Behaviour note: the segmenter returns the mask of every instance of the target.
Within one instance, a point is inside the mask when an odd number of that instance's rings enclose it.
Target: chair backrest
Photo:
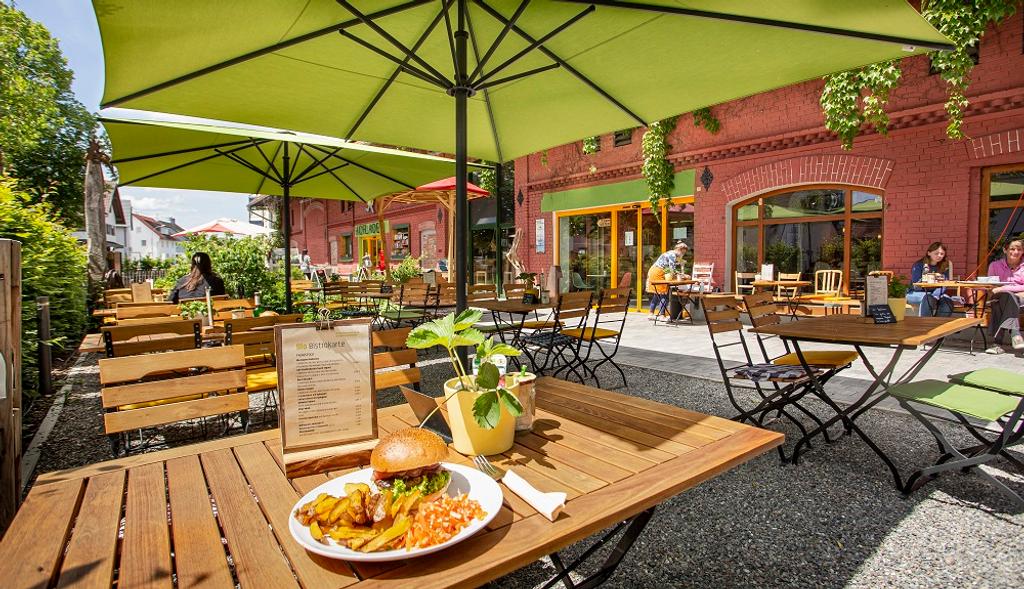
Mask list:
[[[117,322],[117,326],[123,326],[140,325],[162,323],[170,323],[186,321],[186,317],[179,315],[175,315],[173,316],[151,317],[132,319],[125,319]]]
[[[476,285],[469,285],[467,291],[467,303],[471,304],[477,302],[492,301],[497,300],[497,294],[495,284],[478,284]]]
[[[291,282],[291,289],[292,293],[304,292],[315,287],[313,281],[305,279],[293,279]]]
[[[779,272],[778,276],[778,280],[783,281],[799,281],[802,277],[802,273],[797,272],[795,273],[789,273]],[[784,293],[788,292],[791,296],[797,291],[796,287],[787,287],[779,285],[776,289],[777,296],[784,296]]]
[[[119,357],[175,350],[183,350],[202,347],[202,329],[200,319],[147,323],[100,327],[107,357]]]
[[[133,302],[149,302],[153,301],[152,285],[148,282],[141,283],[132,283],[130,286]]]
[[[108,307],[114,307],[117,303],[130,302],[133,300],[131,288],[118,288],[114,289],[105,289],[103,299],[104,305]]]
[[[587,318],[590,311],[593,300],[593,291],[585,290],[561,294],[555,309],[555,318],[554,325],[556,330],[563,326],[567,327],[571,325],[567,320],[577,319],[575,327],[583,327],[586,323]]]
[[[734,272],[734,289],[738,292],[745,290],[753,291],[752,283],[755,279],[756,274],[752,272]]]
[[[521,299],[526,289],[526,283],[505,283],[503,286],[504,294],[506,299]]]
[[[713,294],[701,298],[708,328],[713,340],[716,334],[737,331],[742,333],[743,326],[740,320],[739,302],[734,294]]]
[[[249,318],[227,319],[224,322],[223,331],[228,334],[228,339],[233,334],[250,331],[259,328],[269,328],[279,324],[296,323],[301,322],[303,314],[294,314],[254,317]],[[230,339],[226,343],[231,344]],[[271,328],[266,331],[273,331]]]
[[[710,292],[714,287],[714,281],[713,276],[715,263],[695,263],[692,270],[691,277],[697,284],[702,292]]]
[[[840,270],[819,270],[815,272],[815,294],[826,294],[837,295],[841,294],[843,283],[843,272]]]
[[[631,287],[633,276],[633,272],[624,272],[621,277],[617,288],[627,288]]]
[[[176,351],[141,357],[100,359],[99,364],[102,405],[107,412],[103,415],[106,434],[122,432],[194,418],[247,410],[245,359],[242,345],[198,350]]]
[[[240,309],[245,309],[250,310],[255,308],[255,303],[249,299],[223,299],[221,300],[213,300],[211,304],[214,312],[228,311]]]
[[[572,283],[573,287],[580,290],[589,288],[583,279],[581,275],[577,272],[572,272]]]
[[[118,305],[116,312],[116,319],[119,321],[123,319],[134,319],[150,317],[166,317],[180,314],[180,309],[178,305],[170,304],[147,304],[135,306],[126,306]]]
[[[599,328],[614,328],[617,333],[615,340],[617,347],[629,311],[629,307],[633,292],[630,287],[619,287],[601,289],[594,311],[594,321],[586,328],[594,333]]]
[[[407,347],[406,340],[412,328],[400,328],[388,330],[372,331],[371,336],[372,347],[376,350],[373,358],[375,389],[379,390],[400,385],[417,385],[421,379],[420,369],[416,367],[417,357],[417,351]]]
[[[437,293],[439,307],[452,307],[456,305],[456,300],[457,292],[455,283],[438,283],[433,288]]]

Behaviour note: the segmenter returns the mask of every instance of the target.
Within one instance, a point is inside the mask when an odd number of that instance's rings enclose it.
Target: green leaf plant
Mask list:
[[[493,360],[496,355],[519,356],[521,351],[511,346],[486,337],[477,329],[473,327],[482,317],[481,310],[467,309],[457,315],[450,313],[444,317],[422,324],[411,331],[407,338],[406,345],[414,349],[426,349],[439,346],[446,350],[457,377],[456,392],[444,399],[445,403],[457,392],[464,391],[479,393],[473,405],[473,416],[478,426],[484,429],[492,429],[498,425],[502,405],[516,418],[524,411],[515,396],[502,385],[499,371]],[[479,362],[479,368],[475,376],[468,374],[456,352],[458,347],[476,346],[476,357]],[[420,427],[439,409],[440,405],[421,423]]]

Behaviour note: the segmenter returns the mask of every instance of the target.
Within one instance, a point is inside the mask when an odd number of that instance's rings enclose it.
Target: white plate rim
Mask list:
[[[336,544],[323,545],[312,539],[307,527],[302,525],[294,516],[295,511],[305,503],[313,499],[327,488],[343,485],[347,482],[365,482],[368,474],[372,473],[372,468],[366,468],[330,479],[303,495],[291,508],[288,514],[289,530],[294,540],[307,550],[325,557],[355,562],[382,562],[408,559],[440,551],[471,537],[481,530],[495,518],[503,503],[503,494],[500,486],[493,479],[474,468],[458,464],[442,462],[442,466],[467,478],[470,484],[470,497],[479,500],[486,513],[485,518],[475,520],[468,526],[444,543],[428,547],[409,550],[401,549],[368,553],[354,551]],[[489,509],[480,499],[481,495],[499,498],[494,506]],[[335,491],[336,496],[341,494]]]

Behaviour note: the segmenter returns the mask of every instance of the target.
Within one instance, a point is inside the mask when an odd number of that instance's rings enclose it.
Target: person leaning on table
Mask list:
[[[912,305],[919,305],[919,316],[942,316],[947,317],[952,315],[954,304],[954,299],[945,294],[945,288],[936,288],[929,291],[915,285],[922,282],[925,274],[938,275],[947,280],[951,280],[952,268],[947,256],[947,248],[941,241],[935,241],[927,249],[925,255],[912,266],[911,273],[911,289],[907,296],[907,302]]]
[[[998,277],[999,281],[1008,283],[992,290],[993,301],[991,305],[989,327],[990,333],[993,337],[993,345],[985,352],[993,354],[1003,353],[1003,349],[998,344],[998,339],[1002,330],[1006,330],[1010,337],[1010,342],[1014,350],[1024,350],[1024,338],[1021,334],[1019,320],[1021,307],[1024,307],[1024,239],[1017,238],[1010,241],[1003,247],[1004,257],[994,261],[989,265],[988,272],[989,277]]]
[[[223,279],[212,270],[212,263],[209,255],[204,252],[196,252],[191,259],[191,269],[189,273],[178,280],[170,294],[170,301],[176,304],[183,300],[205,298],[206,290],[209,286],[211,296],[225,295],[226,291]]]
[[[669,287],[665,285],[653,285],[651,281],[664,280],[667,270],[681,269],[684,263],[684,257],[688,250],[688,245],[681,241],[676,243],[673,249],[665,252],[660,255],[648,271],[645,291],[651,294],[649,309],[650,313],[649,318],[653,320],[655,311],[660,308],[669,293]],[[678,278],[687,278],[686,274],[677,274]]]

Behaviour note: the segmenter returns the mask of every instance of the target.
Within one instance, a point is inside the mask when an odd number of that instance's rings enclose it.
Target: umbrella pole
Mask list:
[[[385,274],[386,280],[391,281],[391,263],[388,245],[388,233],[385,229],[384,212],[384,199],[382,198],[377,200],[376,208],[377,206],[378,228],[379,234],[381,237],[381,245],[384,256],[385,268]]]
[[[467,43],[468,33],[465,28],[466,18],[466,0],[458,0],[458,30],[454,33],[456,54],[455,86],[453,89],[455,101],[456,152],[455,163],[456,188],[455,223],[456,313],[460,313],[467,308],[466,290],[468,285],[466,252],[468,207],[467,194],[467,100],[471,90],[467,84]],[[457,352],[464,366],[468,365],[468,350],[464,347],[460,347]]]
[[[290,185],[289,171],[290,163],[288,144],[284,142],[283,165],[283,170],[284,180],[281,185],[283,194],[283,221],[284,255],[285,261],[284,265],[285,275],[284,280],[285,292],[286,312],[291,314],[292,310],[291,275],[291,251],[290,242],[291,238]]]

